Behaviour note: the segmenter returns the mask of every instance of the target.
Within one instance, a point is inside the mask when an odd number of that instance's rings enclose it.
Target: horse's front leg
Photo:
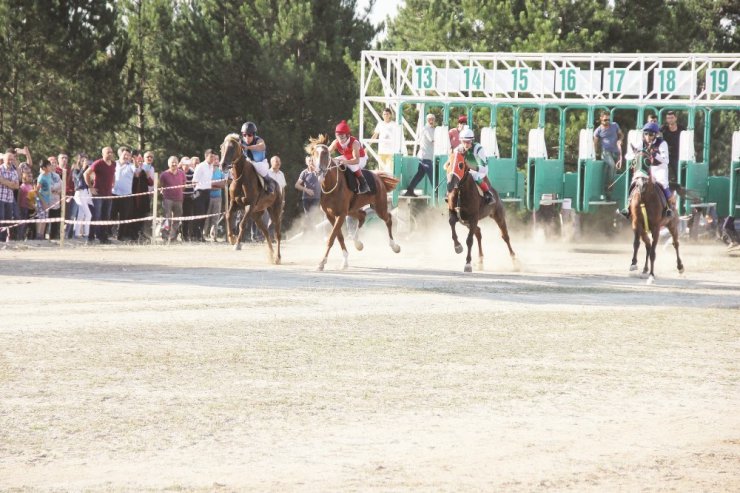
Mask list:
[[[458,254],[462,252],[462,245],[459,243],[457,234],[456,233],[456,224],[459,220],[457,213],[454,209],[450,208],[449,213],[448,220],[451,228],[452,236],[455,252]]]
[[[327,248],[325,254],[318,267],[318,271],[323,271],[328,259],[329,253],[334,243],[335,239],[340,238],[340,244],[343,250],[344,260],[343,268],[346,268],[348,253],[344,244],[344,240],[341,234],[341,228],[344,222],[344,215],[340,214],[336,216],[327,213],[327,218],[333,226],[327,242]]]
[[[637,253],[639,249],[640,241],[640,236],[637,230],[634,230],[633,249],[633,255],[630,266],[629,271],[637,271]]]
[[[227,238],[230,244],[234,245],[236,241],[236,237],[233,235],[231,220],[232,222],[234,208],[236,204],[234,199],[232,198],[227,208],[225,216],[227,234]]]
[[[236,243],[234,245],[234,250],[241,250],[242,246],[242,242],[245,230],[246,230],[246,225],[248,214],[251,210],[251,206],[246,205],[244,209],[244,212],[239,222],[238,227],[238,234],[236,239]]]
[[[472,267],[471,263],[472,257],[472,249],[473,243],[474,233],[477,228],[477,222],[471,221],[468,234],[466,240],[467,251],[466,262],[464,269],[466,273],[472,272]]]
[[[659,238],[660,226],[651,230],[651,235],[653,239],[650,246],[649,250],[650,264],[650,270],[649,275],[647,281],[648,286],[653,283],[655,279],[654,272],[654,266],[656,255],[657,246],[659,242]]]

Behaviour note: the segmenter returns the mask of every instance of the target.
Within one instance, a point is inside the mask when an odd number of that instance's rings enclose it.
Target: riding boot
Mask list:
[[[360,170],[356,175],[358,180],[359,186],[358,194],[362,194],[369,193],[370,189],[364,176]]]
[[[673,215],[673,209],[675,208],[676,204],[676,199],[675,194],[668,199],[667,200],[666,207],[664,213],[665,217],[672,217]]]
[[[265,193],[269,195],[273,193],[274,192],[274,188],[272,184],[273,180],[268,177],[264,177],[263,176]]]

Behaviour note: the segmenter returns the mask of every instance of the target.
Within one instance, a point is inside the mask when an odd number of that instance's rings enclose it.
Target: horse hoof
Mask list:
[[[514,271],[518,272],[521,271],[522,268],[521,263],[518,258],[514,257],[512,257],[512,262]]]
[[[636,271],[638,268],[636,264],[632,264],[629,269],[629,271]]]
[[[684,267],[682,267],[678,268],[679,275],[680,274],[684,274],[685,270]]]
[[[463,249],[461,244],[456,244],[455,247],[455,253],[459,254],[462,253]]]
[[[322,262],[318,265],[317,270],[318,271],[324,271],[324,266],[326,265]]]
[[[398,253],[401,251],[401,247],[397,244],[392,244],[391,247],[394,253]]]
[[[655,279],[653,275],[650,275],[647,279],[646,284],[648,285],[652,285],[654,283]]]
[[[274,262],[275,265],[280,265],[281,263],[281,257],[280,259],[279,257],[275,259]]]
[[[240,251],[242,248],[242,247],[241,243],[236,243],[233,248],[235,252],[236,251]]]
[[[347,264],[346,262],[341,265],[341,270],[347,270],[348,268],[348,262]]]
[[[364,245],[361,241],[357,240],[355,240],[354,243],[356,250],[361,251],[363,250],[364,246]]]
[[[466,273],[470,273],[472,272],[472,268],[471,264],[466,264],[464,268],[464,272]]]

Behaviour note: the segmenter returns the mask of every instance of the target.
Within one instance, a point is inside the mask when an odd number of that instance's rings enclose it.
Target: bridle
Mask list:
[[[340,171],[344,171],[346,169],[345,165],[337,161],[329,156],[329,147],[324,144],[316,144],[314,148],[314,154],[318,153],[320,147],[322,150],[322,155],[325,151],[329,160],[329,165],[324,166],[321,159],[318,159],[318,172],[321,184],[321,192],[328,195],[332,193],[338,188],[340,177]],[[336,169],[336,178],[334,186],[328,191],[324,189],[324,178],[331,169]]]

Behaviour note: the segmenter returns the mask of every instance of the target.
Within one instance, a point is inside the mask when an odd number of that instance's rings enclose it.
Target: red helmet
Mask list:
[[[460,115],[458,119],[458,124],[467,124],[468,121],[466,116],[464,115]]]
[[[351,132],[350,128],[346,121],[342,120],[336,127],[335,129],[335,133],[338,134],[350,134]]]

